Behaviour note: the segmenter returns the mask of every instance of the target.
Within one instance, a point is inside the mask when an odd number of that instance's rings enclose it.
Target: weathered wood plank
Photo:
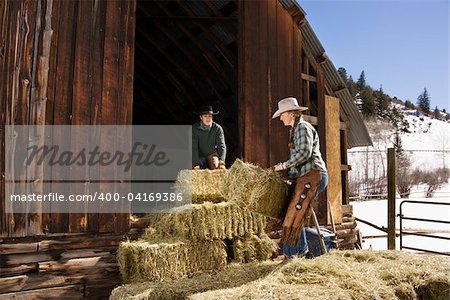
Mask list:
[[[110,256],[116,252],[117,248],[101,248],[97,249],[93,249],[71,250],[68,251],[64,250],[56,250],[48,252],[27,253],[15,254],[10,254],[0,255],[0,266],[5,268],[14,266],[23,265],[40,262],[50,261],[54,261],[63,262],[67,260],[72,259],[92,257],[103,257]]]
[[[39,262],[39,274],[48,274],[50,273],[55,275],[64,274],[82,274],[86,275],[93,274],[103,274],[112,272],[116,271],[118,266],[115,255],[110,255],[108,256],[103,256],[84,258],[79,258],[69,259],[63,262],[53,261]]]
[[[136,22],[135,17],[136,5],[136,1],[127,1],[123,3],[122,18],[122,29],[120,43],[122,46],[120,67],[122,66],[119,79],[119,104],[117,120],[117,124],[122,125],[132,125],[133,94],[134,59],[135,32]],[[129,219],[129,213],[122,213],[125,212],[131,212],[131,204],[127,201],[121,201],[118,207],[119,211],[116,215],[115,233],[124,233],[128,231],[130,226]],[[118,188],[120,193],[124,194],[132,189],[130,184],[120,184]],[[122,138],[117,142],[120,143],[131,144],[131,134]]]
[[[60,26],[61,6],[61,1],[53,1],[52,22],[52,28],[53,32],[50,47],[50,53],[48,77],[48,92],[46,106],[45,125],[54,125],[54,109],[55,101],[58,96],[55,95],[57,82],[57,69],[58,35],[60,31],[59,24]],[[42,229],[44,233],[48,233],[50,231],[51,223],[51,214],[47,212],[42,214]],[[46,164],[44,166],[44,173],[47,179],[51,179],[52,167]],[[51,183],[44,183],[44,193],[47,194],[53,192]],[[45,141],[53,142],[53,129],[48,128],[48,139]],[[43,203],[43,211],[49,211],[51,204],[49,203]]]
[[[325,160],[327,168],[329,179],[326,191],[326,195],[330,205],[330,211],[328,212],[327,223],[330,224],[331,220],[331,213],[333,214],[335,223],[342,223],[342,191],[341,168],[341,153],[340,146],[341,144],[339,122],[340,109],[339,99],[325,95],[325,118],[321,120],[325,125],[325,137],[326,141],[323,145],[321,141],[321,147],[326,147],[326,155]]]
[[[40,289],[27,291],[10,293],[4,294],[0,294],[1,299],[9,299],[82,299],[84,296],[84,284],[78,284],[76,285],[69,285],[61,287],[56,287]]]
[[[90,70],[93,62],[91,59],[91,45],[93,21],[92,10],[92,1],[80,1],[78,5],[77,16],[77,22],[75,38],[73,98],[72,105],[72,116],[71,125],[89,125],[91,117],[90,104],[91,97],[92,77]],[[87,228],[87,206],[86,202],[73,202],[69,204],[69,232],[84,232]],[[85,133],[77,131],[73,131],[71,139],[71,150],[78,153],[87,142]],[[78,183],[70,186],[70,194],[89,195],[89,184]],[[75,168],[71,173],[72,178],[78,180],[89,179],[88,173],[84,169]],[[78,212],[83,209],[83,213]]]
[[[61,7],[60,18],[58,28],[58,46],[56,67],[56,74],[55,97],[53,115],[54,125],[70,125],[72,112],[73,86],[74,58],[73,38],[75,34],[76,14],[79,1],[67,0],[60,3]],[[65,232],[69,231],[68,221],[69,215],[60,213],[52,213],[50,217],[50,232],[54,233]],[[63,142],[67,137],[63,136],[61,131],[57,131],[53,133],[54,143],[59,144]],[[55,202],[51,203],[52,211],[57,211],[62,208],[60,203]],[[62,185],[52,186],[53,192],[64,192]],[[60,174],[54,171],[51,177],[56,179],[60,178]]]
[[[36,263],[32,263],[28,264],[23,264],[18,266],[8,267],[4,267],[0,268],[0,277],[13,276],[17,275],[21,275],[25,273],[33,272],[37,272],[38,268],[38,264]]]
[[[6,244],[0,244],[0,255],[7,254],[27,253],[36,252],[38,251],[38,244],[37,242],[33,242],[29,243],[25,242],[26,243],[18,243],[10,244],[4,243]]]
[[[90,248],[107,247],[111,247],[118,246],[123,239],[121,236],[87,236],[85,237],[68,239],[58,240],[46,240],[39,242],[39,251],[43,252],[47,251],[60,250],[66,250],[83,249]]]
[[[106,11],[107,1],[92,1],[92,14],[94,18],[93,29],[93,38],[89,41],[91,42],[90,49],[93,49],[90,53],[92,62],[89,70],[92,74],[92,82],[91,91],[92,95],[91,100],[91,105],[90,124],[95,125],[101,125],[101,103],[103,83],[104,40],[106,16]],[[92,232],[98,232],[99,228],[99,216],[98,211],[99,205],[97,202],[88,203],[87,227],[87,231]],[[93,179],[98,179],[100,174],[100,166],[93,166],[89,168],[90,173],[89,176]],[[91,193],[98,190],[98,184],[91,183],[90,188]],[[97,142],[99,138],[97,132],[92,136]],[[90,213],[88,212],[96,211],[96,213]]]
[[[101,104],[101,124],[108,125],[117,124],[116,113],[118,108],[119,58],[119,52],[120,16],[122,3],[119,1],[108,1],[106,9],[105,39],[104,46],[103,75],[103,84]],[[114,232],[116,216],[117,215],[103,212],[111,211],[111,203],[100,203],[99,228],[99,232]],[[105,166],[100,169],[100,179],[107,178],[108,175],[115,174],[116,169],[111,166]],[[109,183],[100,183],[100,193],[115,193],[115,186]],[[101,135],[100,140],[101,144],[112,149],[115,149],[115,140]]]
[[[63,276],[45,275],[32,274],[28,275],[21,275],[12,277],[0,278],[0,298],[2,293],[7,293],[23,291],[39,289],[51,287],[58,287],[67,285],[71,285],[80,283],[84,283],[86,280],[83,275],[73,276]]]

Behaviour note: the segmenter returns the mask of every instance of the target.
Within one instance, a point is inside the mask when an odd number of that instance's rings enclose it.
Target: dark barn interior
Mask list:
[[[238,27],[238,8],[237,1],[137,1],[136,10],[134,90],[133,111],[133,125],[191,125],[199,119],[193,112],[201,105],[213,105],[214,109],[221,112],[213,118],[223,126],[228,147],[227,164],[239,156],[237,152],[238,130],[238,81],[237,76],[238,47],[237,43]]]

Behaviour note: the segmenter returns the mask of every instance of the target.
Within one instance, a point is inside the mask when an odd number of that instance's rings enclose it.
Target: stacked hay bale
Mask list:
[[[227,201],[227,197],[225,193],[225,181],[228,171],[226,170],[215,170],[213,171],[205,169],[206,170],[184,170],[180,171],[177,177],[176,188],[177,192],[188,193],[192,195],[192,204],[200,204],[206,202],[211,202],[215,203]]]
[[[286,200],[287,188],[281,177],[275,173],[237,160],[230,170],[211,171],[207,170],[186,170],[179,173],[176,188],[178,193],[192,190],[192,200],[194,204],[175,208],[169,213],[148,215],[149,226],[138,241],[122,243],[119,248],[119,264],[124,282],[156,281],[186,277],[209,270],[219,270],[225,268],[227,261],[247,263],[269,259],[278,246],[265,233],[265,214],[278,215],[280,211],[279,205]]]
[[[241,206],[264,215],[278,218],[281,214],[285,212],[288,204],[287,198],[288,192],[288,187],[285,181],[274,171],[270,169],[262,169],[261,167],[244,162],[237,159],[230,169],[225,179],[226,184],[224,192],[229,200]]]

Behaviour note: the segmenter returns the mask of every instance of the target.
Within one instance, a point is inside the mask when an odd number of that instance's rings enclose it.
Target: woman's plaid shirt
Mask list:
[[[290,150],[290,159],[286,162],[286,166],[289,170],[287,175],[291,178],[296,178],[305,174],[311,169],[315,169],[327,172],[325,164],[321,156],[320,149],[319,137],[317,132],[311,124],[301,119],[294,129],[293,139],[292,140],[293,146]]]

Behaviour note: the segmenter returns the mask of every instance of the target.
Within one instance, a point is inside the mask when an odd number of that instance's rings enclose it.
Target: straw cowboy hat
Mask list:
[[[219,111],[215,112],[213,110],[212,106],[200,106],[198,110],[199,111],[194,112],[195,114],[200,115],[208,114],[215,115],[219,114]]]
[[[274,119],[278,117],[283,113],[289,111],[295,110],[304,111],[308,109],[307,107],[299,106],[297,99],[293,97],[288,97],[283,99],[278,102],[278,109],[273,115],[272,119]]]

